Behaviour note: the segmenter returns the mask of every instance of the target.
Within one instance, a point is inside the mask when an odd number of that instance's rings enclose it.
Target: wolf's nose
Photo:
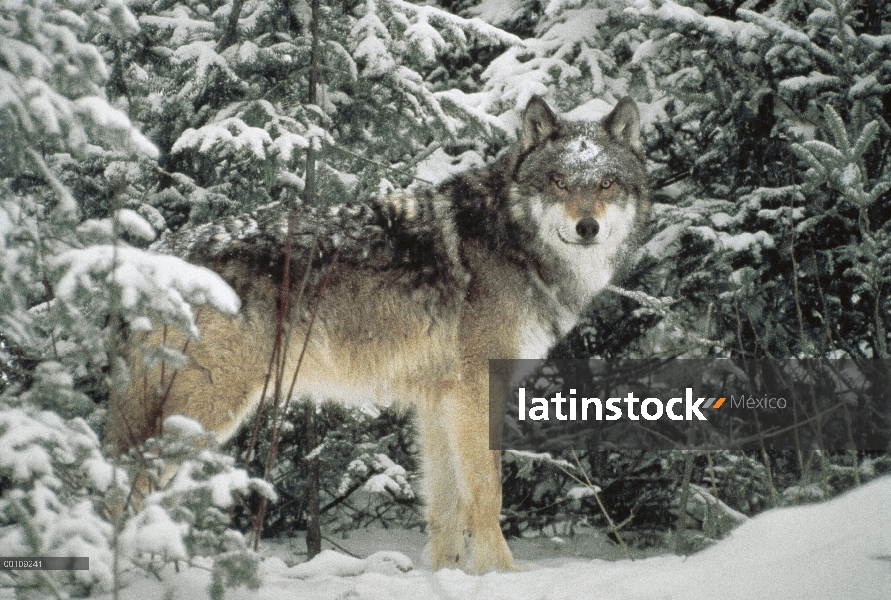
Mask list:
[[[585,241],[590,241],[594,239],[598,233],[599,229],[599,224],[595,219],[588,217],[579,220],[576,226],[576,233]]]

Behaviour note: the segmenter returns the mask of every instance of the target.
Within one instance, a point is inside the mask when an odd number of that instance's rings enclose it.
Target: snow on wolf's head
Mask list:
[[[637,106],[630,97],[623,98],[606,117],[599,121],[573,122],[559,118],[541,98],[532,97],[523,114],[523,132],[517,146],[511,194],[515,202],[526,205],[520,210],[536,231],[541,242],[564,258],[587,282],[590,291],[594,293],[606,285],[633,236],[640,228],[649,213],[648,188]]]

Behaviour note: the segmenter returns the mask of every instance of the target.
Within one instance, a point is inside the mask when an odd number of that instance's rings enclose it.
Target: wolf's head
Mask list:
[[[533,97],[523,113],[523,132],[515,148],[511,194],[515,209],[535,231],[540,241],[567,261],[584,281],[579,283],[589,292],[599,291],[610,278],[622,254],[627,250],[631,238],[645,220],[649,210],[647,180],[637,106],[630,97],[623,98],[608,115],[598,122],[576,122],[559,118],[541,98]]]

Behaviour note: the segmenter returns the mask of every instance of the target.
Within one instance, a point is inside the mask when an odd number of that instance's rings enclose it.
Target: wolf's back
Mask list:
[[[451,206],[433,191],[414,195],[396,195],[365,203],[352,203],[317,207],[301,206],[291,209],[279,204],[273,204],[244,215],[225,218],[219,221],[165,236],[151,247],[155,250],[177,255],[220,272],[240,294],[244,291],[244,276],[280,279],[282,275],[290,220],[292,285],[300,285],[308,268],[311,272],[309,282],[318,284],[321,275],[335,259],[340,270],[365,271],[390,285],[405,286],[412,289],[422,286],[444,288],[465,280],[458,249],[459,243],[453,227]]]

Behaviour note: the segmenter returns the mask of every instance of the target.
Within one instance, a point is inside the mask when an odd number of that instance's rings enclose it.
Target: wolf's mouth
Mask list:
[[[558,227],[556,231],[558,237],[564,244],[577,246],[588,247],[603,243],[610,236],[610,229],[608,225],[603,225],[597,235],[588,240],[582,238],[576,234],[568,236],[564,234],[564,228]]]

